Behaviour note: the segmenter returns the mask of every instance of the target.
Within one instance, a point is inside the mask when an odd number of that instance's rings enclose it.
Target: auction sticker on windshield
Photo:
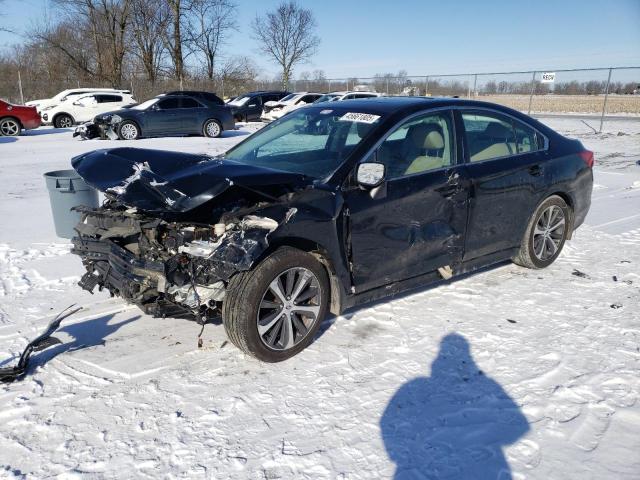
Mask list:
[[[363,123],[371,124],[378,120],[381,117],[378,115],[363,113],[350,112],[343,115],[339,120],[344,121],[360,122]]]

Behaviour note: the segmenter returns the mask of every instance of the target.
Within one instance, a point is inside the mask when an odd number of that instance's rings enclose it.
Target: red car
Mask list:
[[[41,124],[41,118],[35,107],[31,107],[15,105],[0,100],[0,136],[15,136],[19,135],[22,129],[33,129],[38,128]]]

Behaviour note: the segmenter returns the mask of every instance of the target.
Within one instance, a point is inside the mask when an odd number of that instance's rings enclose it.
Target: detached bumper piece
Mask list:
[[[64,319],[78,312],[83,308],[72,305],[59,313],[48,325],[45,331],[39,336],[28,344],[21,355],[17,365],[12,367],[8,367],[0,368],[0,381],[5,382],[11,382],[21,378],[26,373],[30,357],[33,352],[43,350],[57,344],[62,342],[51,335],[57,330]]]
[[[79,137],[84,140],[94,139],[95,138],[117,140],[118,136],[111,124],[88,122],[76,127],[72,137]]]

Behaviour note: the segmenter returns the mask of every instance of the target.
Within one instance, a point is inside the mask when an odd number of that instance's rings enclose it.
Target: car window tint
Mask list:
[[[470,113],[462,113],[462,115],[470,161],[475,162],[489,160],[504,157],[518,153],[517,150],[515,134],[510,118],[496,113]]]
[[[544,140],[534,129],[519,122],[514,121],[515,134],[516,138],[516,148],[518,153],[524,153],[536,151],[544,148]]]
[[[248,106],[261,106],[262,104],[262,99],[260,96],[256,96],[252,98],[251,98],[248,103]]]
[[[391,179],[430,171],[454,164],[453,131],[451,117],[451,113],[447,111],[419,116],[404,123],[388,136],[378,149],[377,154],[377,161],[386,165],[387,178]]]
[[[167,98],[169,99],[164,99],[158,102],[158,108],[163,110],[174,109],[180,108],[180,102],[178,98]]]
[[[98,95],[97,97],[98,103],[106,103],[121,102],[122,100],[122,96],[112,95]]]
[[[180,100],[180,108],[199,108],[200,104],[194,99],[190,98],[183,98],[181,99]]]

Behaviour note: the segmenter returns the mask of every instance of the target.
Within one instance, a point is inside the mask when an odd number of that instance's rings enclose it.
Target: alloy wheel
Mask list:
[[[138,131],[136,126],[132,124],[128,123],[121,126],[120,132],[121,136],[126,140],[132,140],[136,138],[138,134]]]
[[[15,136],[19,134],[20,130],[20,125],[16,121],[11,119],[7,119],[0,123],[0,134],[7,136]]]
[[[59,119],[59,122],[60,128],[69,128],[73,126],[73,122],[71,118],[70,117],[65,115]]]
[[[220,133],[220,127],[217,122],[213,121],[211,121],[207,123],[206,128],[207,135],[210,137],[217,137]]]
[[[566,220],[564,210],[556,205],[551,205],[542,212],[538,219],[534,228],[533,237],[533,250],[535,257],[542,261],[545,261],[554,256],[557,252],[564,238],[566,229]]]
[[[320,284],[315,274],[306,268],[296,267],[287,270],[281,273],[271,282],[263,295],[258,309],[257,322],[258,333],[263,344],[273,350],[289,350],[302,341],[318,320],[322,302]]]

